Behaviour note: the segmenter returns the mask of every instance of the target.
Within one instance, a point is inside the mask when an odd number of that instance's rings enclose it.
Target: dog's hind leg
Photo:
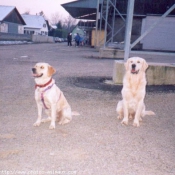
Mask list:
[[[65,108],[61,111],[61,115],[60,119],[59,124],[62,125],[69,123],[72,119],[71,108]]]
[[[116,108],[116,111],[118,115],[117,117],[118,119],[122,119],[123,117],[123,112],[122,101],[119,101]]]
[[[51,114],[49,110],[45,110],[46,115],[47,113],[48,118],[42,119],[41,122],[44,123],[52,121],[51,120]]]

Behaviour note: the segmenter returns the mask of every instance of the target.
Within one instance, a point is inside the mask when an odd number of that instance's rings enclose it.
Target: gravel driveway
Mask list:
[[[102,79],[111,79],[114,59],[97,59],[98,53],[94,48],[83,48],[67,47],[65,43],[57,44],[40,44],[18,45],[0,46],[0,68],[1,72],[0,81],[0,108],[1,112],[0,119],[0,174],[32,174],[87,175],[175,175],[175,96],[174,91],[148,92],[145,99],[147,109],[153,110],[156,114],[156,116],[145,117],[139,128],[133,127],[131,121],[128,126],[122,126],[117,118],[115,110],[117,101],[121,99],[120,88],[115,90],[115,86],[107,85],[104,89]],[[54,77],[56,83],[64,93],[69,103],[74,111],[78,111],[81,115],[73,118],[72,122],[64,126],[56,125],[56,130],[48,130],[49,123],[45,123],[38,127],[32,127],[37,117],[37,110],[34,98],[34,81],[31,75],[31,68],[37,62],[47,62],[55,67],[57,71]],[[97,86],[88,86],[94,82]],[[88,80],[81,83],[82,80]]]

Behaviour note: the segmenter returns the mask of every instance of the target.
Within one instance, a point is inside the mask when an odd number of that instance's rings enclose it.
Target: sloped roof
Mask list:
[[[43,24],[46,24],[47,25],[45,20],[43,16],[35,15],[23,15],[25,14],[21,15],[24,20],[26,24],[25,28],[26,27],[31,28],[38,28],[39,29],[43,27]]]
[[[15,23],[25,25],[25,23],[23,19],[18,11],[15,6],[4,6],[0,5],[0,21],[3,21]]]
[[[66,9],[65,10],[69,12],[72,17],[79,19],[94,19],[92,20],[96,19],[96,14],[97,0],[76,0],[78,1],[74,1],[69,3],[61,4],[62,7]],[[101,3],[101,0],[100,1]]]
[[[15,7],[13,6],[1,6],[0,4],[0,21],[4,20],[4,19],[9,13],[15,9]]]
[[[73,17],[79,19],[85,19],[96,20],[96,14],[97,4],[97,0],[79,0],[71,2],[63,4],[62,3],[62,7]],[[160,15],[166,12],[175,2],[175,0],[151,0],[135,0],[134,16],[135,15],[141,15],[154,14],[158,14]],[[127,13],[127,8],[128,0],[117,0],[116,3],[116,7],[121,14],[126,15]],[[103,2],[105,3],[104,6],[106,9],[106,1],[100,0],[99,1],[100,9]],[[174,15],[175,14],[175,10],[174,9],[171,13],[171,15]],[[108,9],[112,11],[110,12],[113,13],[112,9]]]

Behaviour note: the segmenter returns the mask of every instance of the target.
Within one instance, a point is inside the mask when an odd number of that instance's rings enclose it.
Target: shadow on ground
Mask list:
[[[109,77],[101,77],[91,76],[87,76],[85,77],[77,77],[71,78],[71,80],[70,82],[74,84],[74,85],[78,87],[90,89],[94,89],[104,91],[108,91],[114,93],[121,93],[122,85],[109,84],[105,82],[107,81],[112,82],[112,79]],[[149,94],[149,92],[160,93],[170,93],[175,92],[175,85],[147,85],[146,90]]]

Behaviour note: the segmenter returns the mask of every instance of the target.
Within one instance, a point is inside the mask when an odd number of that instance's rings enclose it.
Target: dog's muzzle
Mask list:
[[[131,67],[131,73],[134,74],[138,74],[139,70],[136,71],[135,68],[136,70],[136,64],[132,64]]]
[[[32,68],[33,76],[33,77],[38,78],[43,76],[43,74],[37,74],[37,72],[36,68]]]
[[[33,75],[34,74],[36,74],[36,68],[32,68]]]

